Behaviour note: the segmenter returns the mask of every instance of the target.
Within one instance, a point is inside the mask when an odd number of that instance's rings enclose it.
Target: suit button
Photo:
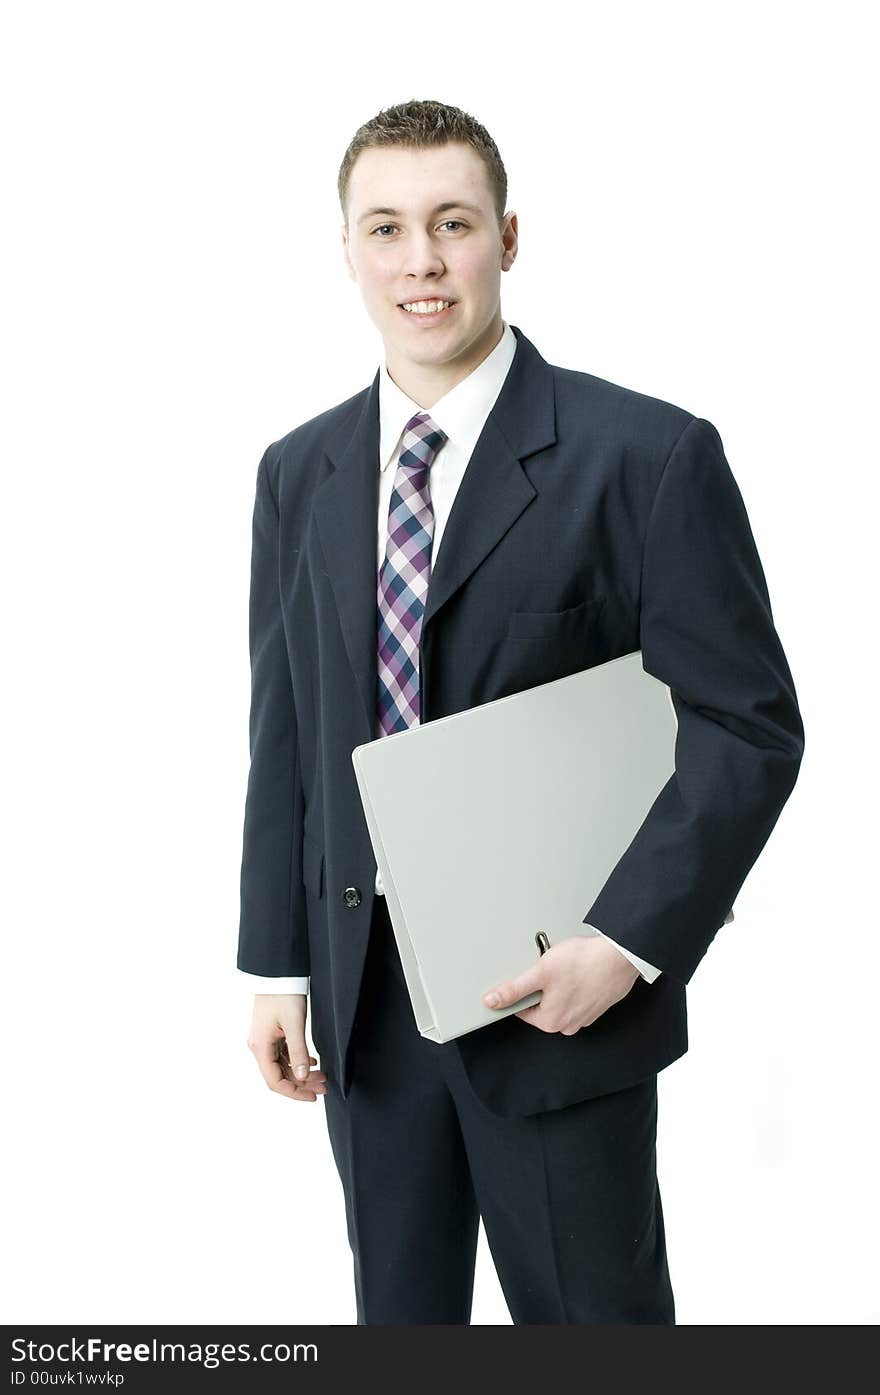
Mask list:
[[[355,886],[350,886],[345,888],[342,894],[344,903],[348,907],[357,907],[361,902],[361,894],[359,888]]]

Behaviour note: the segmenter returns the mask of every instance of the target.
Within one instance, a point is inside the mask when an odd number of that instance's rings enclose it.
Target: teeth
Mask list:
[[[453,302],[445,301],[421,301],[410,303],[404,305],[404,309],[412,313],[417,313],[424,314],[435,313],[450,306]]]

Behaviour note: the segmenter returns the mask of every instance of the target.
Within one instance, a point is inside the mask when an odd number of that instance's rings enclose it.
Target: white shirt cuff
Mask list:
[[[284,977],[260,976],[248,973],[244,971],[239,971],[244,979],[249,980],[251,986],[250,991],[257,994],[309,994],[309,976],[290,976]]]
[[[597,927],[591,927],[608,940],[637,968],[641,976],[649,982],[654,982],[662,971],[636,955],[625,947],[619,944]]]

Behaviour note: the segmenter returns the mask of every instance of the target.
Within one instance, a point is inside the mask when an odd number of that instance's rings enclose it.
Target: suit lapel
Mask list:
[[[516,326],[512,326],[518,345],[506,378],[469,461],[450,513],[432,569],[421,634],[501,539],[537,493],[522,467],[521,460],[555,441],[555,404],[551,367]],[[367,718],[369,741],[374,735],[377,676],[377,539],[379,423],[379,374],[378,370],[352,426],[350,417],[324,447],[335,470],[315,492],[313,508],[347,650]]]

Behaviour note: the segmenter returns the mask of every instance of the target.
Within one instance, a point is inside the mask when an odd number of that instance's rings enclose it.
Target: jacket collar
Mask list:
[[[497,344],[474,369],[433,404],[429,409],[431,417],[448,439],[456,444],[466,459],[470,456],[481,429],[502,387],[513,360],[518,341],[510,326],[502,320],[502,332]],[[389,374],[387,366],[383,361],[379,370],[380,470],[386,470],[397,457],[397,449],[407,422],[416,413],[423,409],[406,394]]]
[[[443,607],[479,566],[538,493],[522,466],[522,460],[556,442],[553,370],[518,327],[511,325],[518,344],[504,384],[479,436],[457,492],[431,577],[421,630],[420,658]],[[366,723],[364,741],[373,740],[377,681],[377,615],[376,528],[378,504],[379,408],[380,368],[369,387],[353,400],[350,411],[323,448],[334,469],[314,493],[313,510],[347,650],[361,695]],[[422,721],[429,720],[430,674],[421,663]]]

